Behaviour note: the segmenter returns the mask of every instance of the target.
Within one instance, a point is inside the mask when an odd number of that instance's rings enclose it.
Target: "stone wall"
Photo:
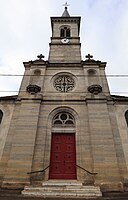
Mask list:
[[[8,133],[9,128],[13,112],[14,106],[14,105],[13,101],[1,101],[0,104],[0,111],[1,109],[3,113],[3,117],[0,125],[0,161],[1,159],[1,155],[2,157],[4,147]]]

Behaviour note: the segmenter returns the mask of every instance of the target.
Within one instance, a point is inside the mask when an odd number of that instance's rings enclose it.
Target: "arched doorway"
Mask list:
[[[49,179],[76,179],[76,149],[75,130],[75,120],[73,116],[70,113],[66,112],[60,112],[54,116],[52,123],[52,128],[51,147],[50,162]]]

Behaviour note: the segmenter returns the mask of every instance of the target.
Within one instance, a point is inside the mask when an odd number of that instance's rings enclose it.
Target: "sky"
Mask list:
[[[65,0],[0,0],[0,96],[4,96],[15,95],[19,89],[22,78],[22,76],[5,76],[9,74],[16,75],[23,75],[24,71],[23,63],[31,60],[35,60],[39,54],[43,54],[46,60],[48,59],[49,47],[51,32],[51,27],[50,16],[61,16],[64,9],[63,4],[65,4]],[[106,72],[111,94],[116,95],[128,96],[128,0],[68,0],[69,7],[68,10],[71,16],[81,16],[81,29],[80,33],[82,60],[85,60],[85,56],[89,53],[92,54],[94,59],[107,62]],[[119,75],[119,77],[109,77],[109,75]],[[126,75],[123,77],[120,75]]]

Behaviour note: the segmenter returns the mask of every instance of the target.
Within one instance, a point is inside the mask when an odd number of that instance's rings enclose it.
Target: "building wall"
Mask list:
[[[125,103],[117,103],[115,104],[116,112],[116,117],[117,119],[119,132],[122,144],[125,157],[126,164],[127,166],[127,170],[128,168],[128,128],[125,117],[125,113],[128,109],[128,104],[127,102]],[[126,178],[128,179],[128,175]]]
[[[25,76],[22,81],[21,90],[17,99],[14,104],[4,106],[7,118],[5,125],[7,124],[7,129],[2,129],[1,132],[3,139],[1,148],[3,152],[0,165],[0,171],[1,187],[23,187],[30,184],[41,184],[43,180],[48,180],[49,169],[47,169],[45,173],[27,174],[29,172],[43,169],[49,165],[50,161],[51,135],[53,130],[52,127],[52,120],[56,113],[62,111],[67,111],[74,116],[76,123],[75,129],[74,129],[76,137],[76,154],[77,164],[91,172],[97,172],[98,174],[92,177],[77,167],[77,179],[85,183],[92,182],[106,190],[122,190],[124,180],[127,179],[127,170],[128,165],[127,150],[128,143],[126,123],[124,119],[124,112],[128,107],[125,105],[115,105],[109,94],[109,89],[106,80],[100,76],[93,80],[88,74],[88,69],[95,69],[99,75],[99,73],[104,74],[104,67],[100,68],[97,64],[82,67],[82,65],[73,66],[69,65],[59,67],[59,71],[55,66],[43,66],[39,65],[30,66],[25,73],[30,74],[34,74],[35,70],[39,69],[42,76],[33,77]],[[75,81],[75,88],[69,93],[58,92],[53,85],[54,79],[60,74],[69,74]],[[88,86],[95,83],[101,85],[103,89],[103,92],[95,95],[88,92]],[[32,95],[26,91],[26,87],[30,84],[37,84],[41,87],[41,92]],[[1,107],[4,103],[0,105]]]
[[[10,101],[11,102],[5,101],[1,101],[0,104],[0,109],[3,113],[3,117],[0,125],[0,161],[1,159],[1,158],[3,151],[6,140],[8,133],[9,128],[12,116],[15,104],[14,104],[12,100],[12,102]]]
[[[52,126],[52,119],[54,115],[55,111],[66,110],[74,114],[76,121],[76,145],[77,151],[76,149],[77,164],[91,172],[96,172],[99,174],[95,178],[95,184],[99,184],[103,186],[106,185],[107,190],[111,187],[118,189],[121,187],[120,182],[124,180],[120,176],[125,177],[127,173],[126,170],[124,155],[120,157],[122,166],[123,167],[119,168],[119,163],[116,150],[116,137],[113,136],[112,125],[111,121],[109,116],[108,107],[103,100],[99,105],[99,100],[94,103],[88,101],[87,106],[85,102],[77,103],[78,102],[73,102],[70,104],[66,102],[62,104],[62,105],[58,107],[58,103],[54,102],[53,106],[49,101],[48,103],[44,102],[41,107],[39,122],[38,134],[36,140],[36,145],[34,153],[34,157],[32,171],[42,169],[48,166],[50,161],[50,154]],[[77,179],[83,182],[89,181],[89,176],[88,179],[86,173],[77,169]],[[44,178],[46,181],[48,178],[48,169]],[[120,153],[123,151],[120,149]],[[120,169],[124,170],[120,172]],[[121,142],[120,145],[121,148]]]

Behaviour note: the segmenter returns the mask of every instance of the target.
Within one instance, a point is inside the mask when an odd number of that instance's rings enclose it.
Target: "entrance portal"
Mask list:
[[[49,179],[76,179],[76,149],[75,138],[75,134],[73,133],[52,133],[51,151],[50,164]]]

